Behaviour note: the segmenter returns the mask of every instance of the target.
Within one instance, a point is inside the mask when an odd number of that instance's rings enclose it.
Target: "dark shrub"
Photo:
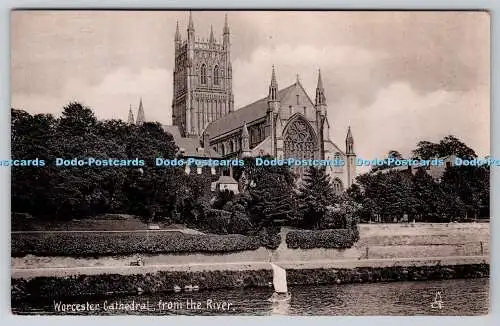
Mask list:
[[[232,214],[229,225],[228,232],[232,234],[241,234],[248,235],[249,233],[252,229],[252,225],[247,215],[243,213],[242,213],[237,212]]]
[[[227,234],[231,218],[231,213],[223,210],[213,209],[209,209],[203,214],[205,214],[204,218],[199,225],[199,227],[204,229],[211,233],[220,234]]]
[[[281,242],[280,229],[280,227],[276,226],[267,226],[269,227],[264,227],[259,231],[258,236],[260,240],[261,245],[269,249],[277,249],[279,246]]]
[[[339,249],[352,247],[359,238],[359,234],[356,229],[333,229],[331,230],[300,230],[288,232],[286,238],[287,247],[294,249],[300,248],[301,249],[326,248],[337,248]]]
[[[234,196],[234,192],[227,189],[226,189],[222,191],[218,191],[212,207],[216,209],[222,209],[226,203],[227,203],[233,200]]]

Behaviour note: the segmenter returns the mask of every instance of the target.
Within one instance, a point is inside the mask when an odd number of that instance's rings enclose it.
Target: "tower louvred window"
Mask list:
[[[215,66],[214,71],[214,77],[213,75],[214,81],[214,85],[218,85],[220,84],[219,73],[219,67],[217,66]]]
[[[200,80],[201,84],[207,84],[207,71],[206,66],[204,63],[201,67]]]

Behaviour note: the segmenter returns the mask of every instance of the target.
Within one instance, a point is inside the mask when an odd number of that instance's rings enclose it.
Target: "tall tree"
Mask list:
[[[417,148],[412,152],[414,158],[429,160],[427,159],[439,158],[454,155],[461,158],[466,159],[472,159],[477,157],[476,153],[464,143],[454,136],[453,135],[449,135],[441,139],[439,143],[434,143],[427,141],[421,141],[417,144]]]
[[[293,192],[295,185],[295,179],[289,167],[285,166],[256,166],[254,159],[249,158],[245,160],[244,171],[245,183],[244,187],[249,194],[249,201],[248,206],[252,224],[262,227],[272,226],[277,222],[288,221],[294,217],[294,212]],[[269,155],[263,159],[273,159]]]
[[[335,194],[328,175],[324,168],[310,167],[305,174],[303,179],[303,183],[300,187],[297,197],[298,209],[298,215],[300,218],[300,225],[307,227],[313,227],[318,228],[320,224],[324,219],[329,207],[334,204]]]

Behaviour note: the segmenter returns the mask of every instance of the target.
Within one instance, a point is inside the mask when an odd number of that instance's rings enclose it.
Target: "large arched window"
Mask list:
[[[314,159],[314,153],[316,141],[316,137],[309,124],[304,119],[300,118],[292,121],[287,130],[284,139],[284,152],[285,158],[292,158],[297,160],[310,159]],[[294,172],[300,176],[304,174],[304,169],[297,166],[293,167]]]
[[[342,193],[343,189],[343,185],[341,180],[339,178],[335,178],[332,182],[332,186],[335,193],[338,194]]]
[[[214,85],[218,85],[220,84],[219,73],[219,67],[216,65],[214,68],[213,75]]]
[[[314,159],[314,150],[316,141],[315,136],[307,122],[302,119],[298,119],[293,121],[287,129],[286,134],[284,140],[284,153],[286,158],[305,159]]]
[[[200,80],[201,84],[207,84],[207,71],[205,63],[204,65],[203,63],[201,67]]]

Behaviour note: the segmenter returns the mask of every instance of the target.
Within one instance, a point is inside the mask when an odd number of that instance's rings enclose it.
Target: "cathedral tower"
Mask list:
[[[195,38],[195,29],[192,15],[190,12],[187,33],[187,40],[184,42],[177,27],[175,37],[175,61],[173,79],[172,124],[180,127],[182,134],[186,137],[197,137],[201,136],[205,128],[209,123],[218,119],[233,111],[234,99],[232,89],[232,71],[230,55],[230,32],[226,14],[223,28],[222,43],[214,36],[213,28],[211,28],[208,40]]]

